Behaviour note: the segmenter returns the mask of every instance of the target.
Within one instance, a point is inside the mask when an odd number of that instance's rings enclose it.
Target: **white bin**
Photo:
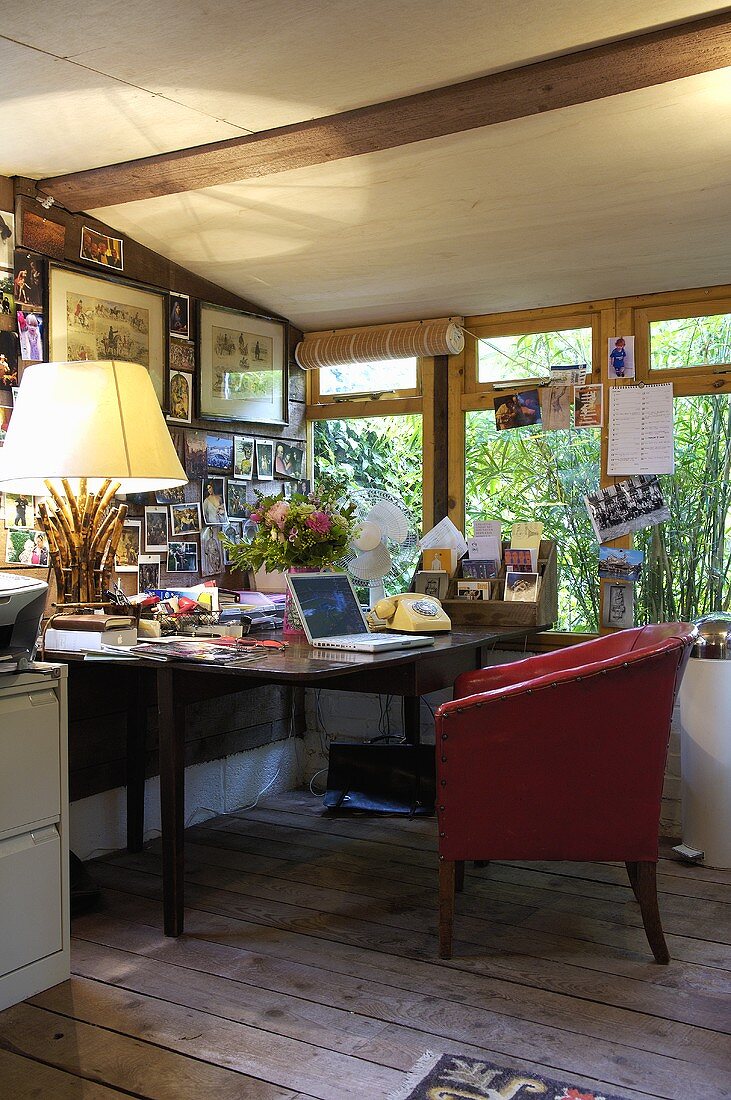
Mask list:
[[[680,690],[682,807],[683,843],[689,847],[705,851],[705,865],[717,868],[731,869],[731,660],[714,660],[690,658]]]

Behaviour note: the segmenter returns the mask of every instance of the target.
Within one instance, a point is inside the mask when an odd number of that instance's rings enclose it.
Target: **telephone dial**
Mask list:
[[[437,598],[417,593],[406,593],[379,600],[372,610],[377,618],[384,620],[388,629],[422,634],[432,632],[447,631],[451,630],[451,622]]]

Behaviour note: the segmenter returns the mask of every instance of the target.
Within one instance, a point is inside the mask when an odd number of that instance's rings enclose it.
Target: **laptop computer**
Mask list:
[[[287,582],[309,642],[313,647],[343,650],[353,650],[371,653],[429,646],[434,644],[434,637],[424,635],[368,632],[366,620],[351,582],[346,575],[333,573],[289,573]]]

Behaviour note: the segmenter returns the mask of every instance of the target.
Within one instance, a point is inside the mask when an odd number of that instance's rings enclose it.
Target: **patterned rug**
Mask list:
[[[507,1069],[486,1061],[465,1056],[442,1055],[436,1062],[431,1054],[420,1061],[406,1086],[410,1091],[401,1093],[392,1100],[525,1100],[538,1096],[546,1100],[627,1100],[617,1094],[571,1083],[562,1082],[527,1071]],[[415,1078],[419,1072],[426,1073],[415,1085]]]

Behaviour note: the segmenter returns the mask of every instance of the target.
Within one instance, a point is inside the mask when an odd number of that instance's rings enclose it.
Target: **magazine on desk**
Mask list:
[[[258,648],[247,650],[235,645],[223,645],[218,642],[191,639],[187,640],[162,641],[138,644],[132,647],[129,652],[134,655],[154,660],[165,661],[183,660],[201,663],[222,664],[237,664],[254,660],[262,656],[262,650]]]

